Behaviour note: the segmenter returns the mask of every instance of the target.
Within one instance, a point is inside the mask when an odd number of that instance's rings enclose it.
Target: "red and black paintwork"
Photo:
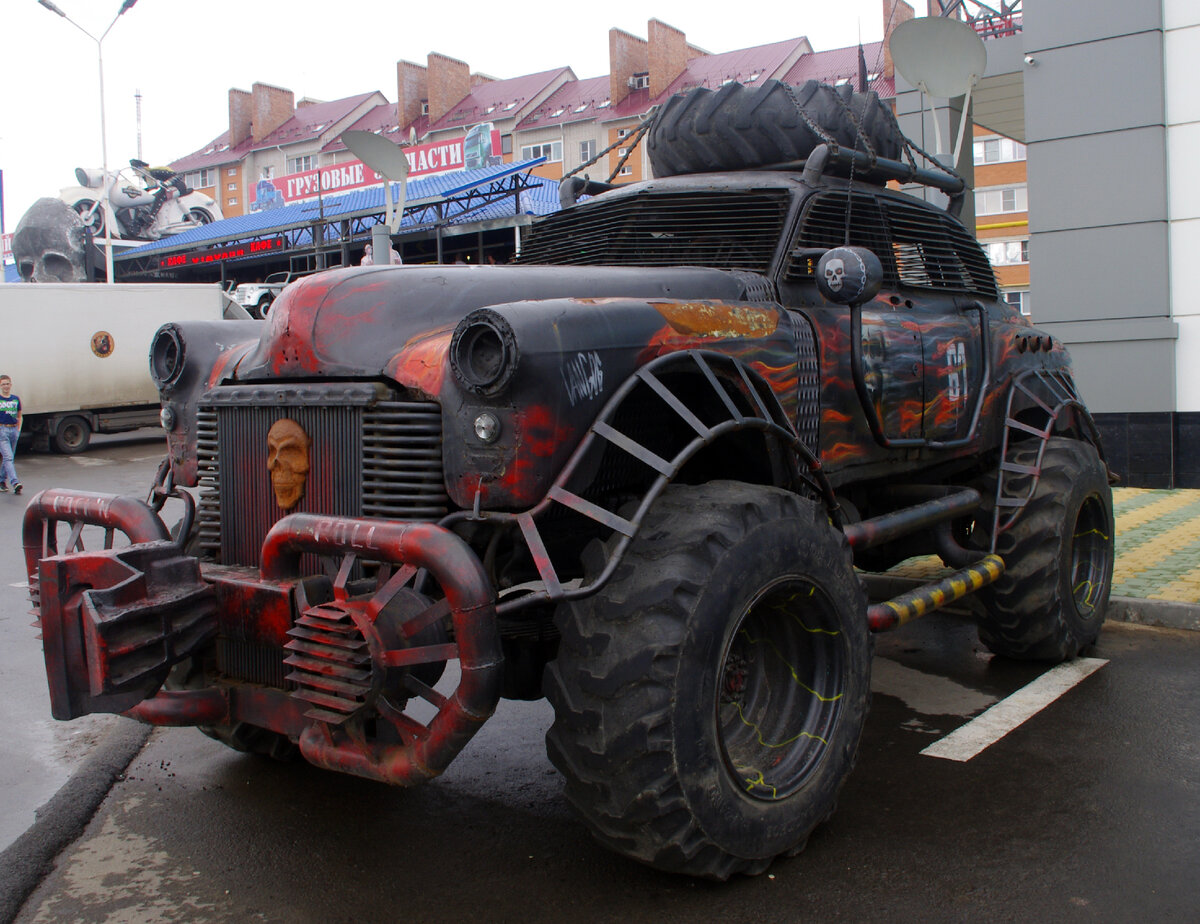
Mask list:
[[[1066,351],[1000,300],[975,292],[897,285],[852,308],[825,302],[812,283],[785,276],[805,201],[814,190],[844,181],[762,172],[753,186],[786,190],[793,204],[767,274],[692,266],[401,266],[335,270],[304,278],[283,291],[266,322],[167,325],[173,344],[157,363],[173,484],[210,492],[252,482],[259,497],[270,488],[266,467],[234,457],[218,475],[198,462],[235,423],[243,401],[276,416],[323,402],[370,409],[378,394],[441,409],[441,474],[447,506],[439,524],[345,514],[315,485],[294,512],[281,510],[266,535],[246,536],[258,561],[221,561],[219,550],[198,561],[140,501],[53,491],[34,498],[24,523],[27,564],[42,624],[54,715],[64,719],[95,711],[125,712],[156,724],[249,725],[286,735],[313,764],[405,785],[439,774],[491,712],[503,690],[537,696],[539,674],[555,643],[545,606],[594,591],[606,581],[653,500],[670,480],[732,479],[785,486],[821,499],[861,553],[883,554],[896,538],[937,547],[962,568],[942,586],[864,615],[876,629],[888,627],[997,579],[1004,563],[958,549],[948,525],[979,508],[974,490],[939,498],[893,490],[895,485],[965,487],[997,466],[1011,433],[1071,432],[1095,437],[1071,383]],[[503,335],[507,376],[496,390],[472,386],[450,361],[457,328],[480,308]],[[133,544],[120,550],[76,551],[78,528],[58,552],[58,524],[120,530]],[[313,478],[334,480],[358,445],[314,444]],[[616,534],[621,539],[600,570],[583,564],[588,542]],[[721,176],[659,181],[672,194],[721,188]],[[168,675],[183,661],[200,665],[201,687],[173,690]],[[433,689],[446,661],[462,669],[453,692]],[[207,430],[200,411],[217,401],[231,422]],[[317,555],[335,558],[335,580],[308,565]],[[579,207],[599,216],[613,191]],[[475,432],[484,414],[496,424],[491,441]],[[434,717],[417,722],[407,705],[421,701]],[[232,663],[267,661],[260,675]],[[878,197],[902,195],[862,185]]]

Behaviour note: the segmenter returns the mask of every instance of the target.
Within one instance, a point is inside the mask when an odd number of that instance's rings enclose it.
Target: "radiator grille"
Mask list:
[[[204,555],[225,564],[257,565],[266,532],[287,512],[304,512],[343,516],[367,516],[401,520],[437,520],[449,512],[442,467],[440,406],[435,403],[379,400],[374,386],[290,386],[282,391],[240,388],[214,389],[205,396],[198,418],[199,496],[197,520],[199,541]],[[274,422],[285,417],[297,421],[311,440],[308,477],[303,498],[291,511],[283,511],[276,501],[267,465],[267,433]],[[305,561],[302,566],[310,570],[316,563]]]

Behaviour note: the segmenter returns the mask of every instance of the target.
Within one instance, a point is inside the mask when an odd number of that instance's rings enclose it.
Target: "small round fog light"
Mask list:
[[[478,439],[485,444],[491,444],[499,438],[501,428],[500,423],[494,414],[487,412],[478,415],[474,421],[474,431]]]
[[[169,406],[164,406],[160,412],[160,424],[165,431],[170,432],[174,430],[176,422],[176,414],[173,408]]]

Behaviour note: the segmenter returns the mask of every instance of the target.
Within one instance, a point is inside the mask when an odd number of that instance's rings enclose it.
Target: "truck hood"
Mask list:
[[[452,330],[467,313],[479,308],[555,299],[590,300],[624,298],[651,300],[708,299],[731,301],[760,301],[765,287],[761,276],[703,268],[656,268],[529,266],[453,266],[383,266],[336,270],[310,276],[288,287],[275,302],[259,344],[239,362],[234,378],[244,382],[291,378],[360,378],[395,373],[398,356],[422,350],[430,361],[439,362]],[[599,303],[593,310],[605,311]]]

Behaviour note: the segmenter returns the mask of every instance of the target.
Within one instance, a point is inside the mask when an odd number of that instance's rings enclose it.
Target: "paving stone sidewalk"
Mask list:
[[[1116,527],[1116,558],[1111,592],[1113,596],[1200,606],[1200,490],[1117,488],[1113,490]],[[926,580],[935,579],[949,572],[935,555],[904,562],[888,573],[896,576]]]

